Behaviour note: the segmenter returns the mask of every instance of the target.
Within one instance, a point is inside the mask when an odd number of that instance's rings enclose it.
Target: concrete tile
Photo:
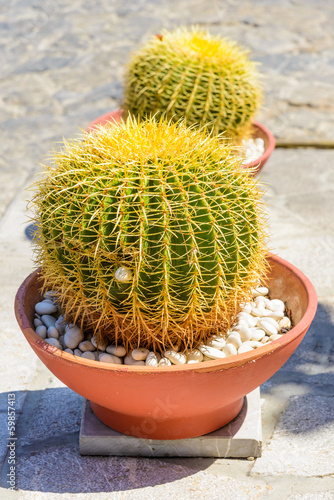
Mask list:
[[[282,414],[272,438],[263,452],[262,457],[257,460],[252,471],[252,475],[269,475],[273,476],[280,475],[317,476],[323,477],[334,473],[334,448],[333,444],[334,422],[334,395],[324,396],[309,394],[291,397],[287,410]]]

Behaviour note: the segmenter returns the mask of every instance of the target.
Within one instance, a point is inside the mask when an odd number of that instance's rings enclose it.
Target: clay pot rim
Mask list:
[[[275,138],[271,131],[259,122],[255,120],[252,124],[252,126],[260,130],[267,136],[268,144],[264,152],[260,157],[255,160],[251,162],[242,164],[242,168],[249,169],[253,168],[257,169],[256,173],[258,173],[262,168],[267,160],[274,150],[276,143]]]
[[[189,371],[206,372],[225,370],[252,362],[261,357],[272,353],[283,346],[292,342],[307,329],[314,317],[317,307],[317,294],[310,280],[297,268],[292,264],[276,255],[269,253],[268,260],[274,261],[293,272],[303,284],[308,298],[308,304],[304,315],[300,321],[288,332],[278,339],[246,353],[240,354],[226,358],[198,363],[181,365],[175,365],[157,368],[148,366],[119,365],[104,363],[78,357],[60,350],[55,347],[48,344],[41,339],[31,327],[24,311],[24,303],[26,291],[31,281],[35,279],[39,271],[38,269],[33,272],[24,280],[17,293],[15,299],[15,312],[17,320],[25,336],[30,337],[33,342],[46,353],[51,356],[55,356],[64,361],[85,366],[90,369],[103,370],[115,372],[133,372],[144,375],[154,373],[164,375],[169,373]]]

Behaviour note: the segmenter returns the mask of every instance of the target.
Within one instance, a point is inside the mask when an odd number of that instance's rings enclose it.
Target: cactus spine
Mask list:
[[[255,114],[260,104],[262,92],[259,83],[259,75],[256,68],[256,63],[250,61],[247,52],[242,50],[234,43],[193,28],[192,30],[180,29],[170,32],[165,31],[161,37],[152,37],[133,57],[129,65],[126,81],[124,104],[125,110],[141,118],[147,116],[164,114],[168,117],[177,120],[185,117],[187,125],[195,124],[202,126],[207,125],[215,134],[224,133],[226,137],[237,142],[248,134]]]
[[[229,326],[235,315],[239,302],[247,298],[254,283],[262,274],[265,264],[264,227],[259,190],[255,181],[245,173],[227,147],[222,147],[218,140],[184,126],[151,119],[141,123],[129,118],[125,124],[103,128],[67,143],[53,158],[57,169],[47,167],[34,200],[37,220],[41,229],[37,249],[37,263],[41,265],[46,287],[56,291],[65,314],[72,321],[79,321],[102,337],[134,347],[164,348],[176,344],[184,348],[190,348],[207,339],[210,334]]]

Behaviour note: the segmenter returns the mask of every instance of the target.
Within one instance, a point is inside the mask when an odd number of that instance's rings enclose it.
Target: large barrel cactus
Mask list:
[[[164,114],[169,118],[176,119],[185,118],[188,125],[207,125],[216,134],[224,132],[224,136],[237,142],[249,134],[251,123],[260,104],[262,92],[259,83],[259,75],[255,63],[250,61],[247,52],[238,47],[235,43],[193,28],[188,30],[179,28],[172,32],[164,31],[161,36],[154,36],[133,56],[128,68],[124,101],[124,109],[141,118],[146,116]]]
[[[41,231],[36,243],[38,252],[37,261],[41,266],[46,287],[57,293],[59,302],[68,319],[93,330],[101,338],[133,347],[144,346],[157,349],[177,344],[180,348],[190,348],[205,340],[213,333],[227,328],[233,320],[239,303],[249,296],[251,287],[261,277],[265,263],[265,232],[259,190],[255,181],[251,179],[218,140],[184,126],[151,119],[144,122],[128,119],[126,123],[104,128],[69,142],[53,157],[53,167],[48,167],[37,185],[37,193],[34,200],[36,215]]]

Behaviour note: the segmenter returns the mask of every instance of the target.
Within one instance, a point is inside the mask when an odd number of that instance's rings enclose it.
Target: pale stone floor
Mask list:
[[[333,293],[334,273],[334,149],[277,149],[263,170],[262,180],[266,183],[273,251],[297,266],[311,279],[318,293],[319,305],[315,319],[303,342],[283,368],[261,387],[264,448],[262,457],[253,461],[234,459],[159,459],[100,457],[81,457],[78,452],[78,434],[83,399],[65,387],[39,362],[22,336],[14,319],[13,302],[17,287],[33,268],[31,245],[23,234],[27,221],[26,201],[31,195],[22,188],[32,183],[32,175],[39,171],[45,155],[63,136],[72,136],[97,116],[120,105],[122,91],[122,70],[130,50],[152,33],[179,24],[196,23],[248,45],[256,59],[263,62],[267,106],[259,118],[275,133],[279,143],[333,145],[334,68],[332,55],[334,4],[325,0],[273,1],[266,0],[248,1],[161,0],[117,1],[14,0],[0,6],[1,73],[0,78],[0,170],[1,326],[0,459],[3,464],[0,498],[45,499],[198,499],[334,499],[334,297]],[[7,398],[15,391],[18,428],[16,475],[18,491],[10,493],[7,488]]]

